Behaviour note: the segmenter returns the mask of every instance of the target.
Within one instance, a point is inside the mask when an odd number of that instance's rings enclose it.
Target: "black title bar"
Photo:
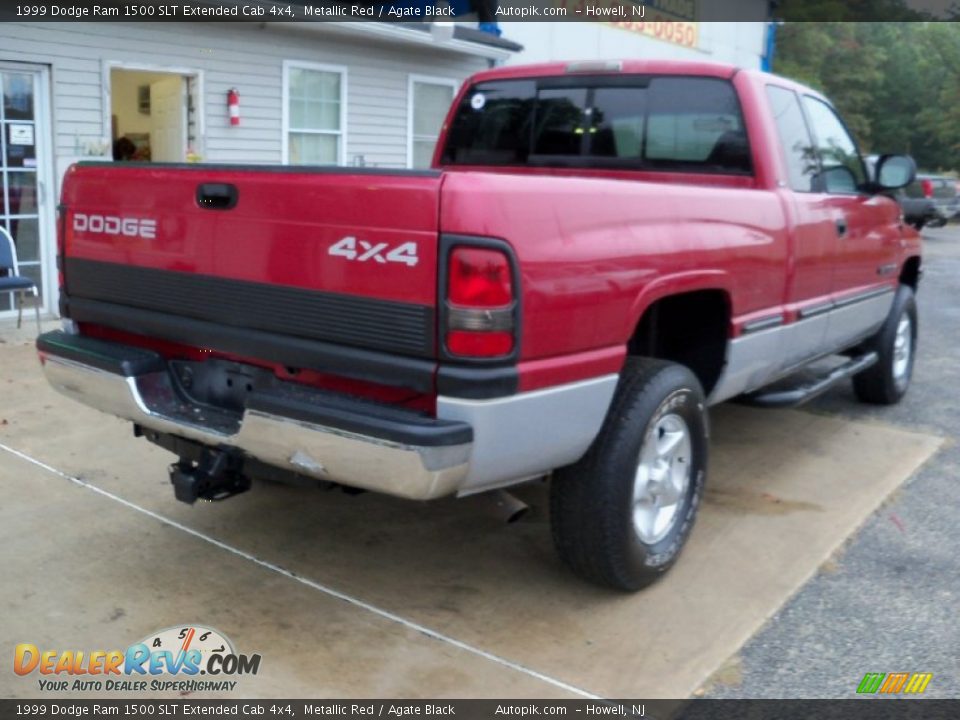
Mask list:
[[[419,23],[441,21],[511,22],[518,21],[564,21],[622,23],[679,23],[729,21],[903,21],[958,20],[960,9],[946,1],[939,11],[936,5],[920,0],[885,0],[881,2],[835,2],[813,3],[806,0],[459,0],[449,3],[444,0],[321,0],[288,2],[268,0],[231,1],[225,0],[194,0],[187,2],[162,2],[147,0],[139,2],[72,0],[39,0],[20,2],[4,2],[0,8],[0,22],[61,22],[292,22],[367,21],[401,23]]]
[[[57,718],[148,717],[262,718],[368,720],[375,717],[390,720],[457,718],[461,720],[526,720],[530,718],[572,718],[588,720],[599,718],[641,718],[651,720],[952,720],[960,715],[960,700],[923,700],[916,697],[901,702],[875,697],[847,700],[642,700],[616,701],[601,700],[555,701],[517,699],[513,700],[310,700],[306,699],[250,700],[116,700],[68,699],[0,700],[0,716],[7,720],[22,718],[48,720]]]

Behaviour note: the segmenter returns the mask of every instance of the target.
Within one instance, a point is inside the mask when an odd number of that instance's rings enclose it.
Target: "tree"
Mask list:
[[[882,81],[881,67],[885,58],[883,48],[872,41],[870,23],[786,23],[778,36],[778,48],[774,69],[779,73],[796,79],[821,91],[835,102],[847,123],[862,145],[870,145],[875,111],[875,94]]]
[[[918,114],[919,127],[930,136],[928,167],[948,168],[955,169],[960,168],[960,28],[954,23],[939,23],[927,28],[924,48],[927,71],[926,77],[930,80],[930,100]]]
[[[834,102],[862,146],[867,152],[906,152],[913,155],[921,167],[931,170],[960,169],[960,27],[955,23],[909,22],[904,23],[788,22],[780,29],[774,70],[821,91]],[[850,12],[863,12],[864,3],[850,3]],[[823,9],[830,0],[816,0],[813,4]]]
[[[932,19],[928,12],[913,7],[916,3],[909,0],[779,0],[775,7],[775,13],[778,18],[792,22],[862,22],[895,21],[908,22]]]

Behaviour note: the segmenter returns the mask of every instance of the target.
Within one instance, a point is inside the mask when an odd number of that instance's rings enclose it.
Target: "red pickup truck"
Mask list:
[[[550,475],[552,528],[559,555],[580,576],[616,588],[636,590],[657,578],[673,564],[693,525],[707,474],[708,406],[733,398],[765,406],[797,405],[849,376],[864,402],[896,403],[911,379],[917,326],[914,298],[920,274],[920,241],[885,192],[909,184],[916,170],[910,157],[882,155],[869,175],[854,139],[825,97],[781,77],[719,65],[630,61],[498,68],[469,78],[449,111],[430,171],[349,168],[81,163],[67,172],[62,195],[59,243],[64,329],[38,338],[40,360],[51,385],[70,397],[133,422],[135,433],[177,454],[169,473],[179,500],[220,499],[249,488],[249,477],[330,483],[416,499],[479,493]],[[842,358],[812,379],[790,380],[797,370],[833,354]]]

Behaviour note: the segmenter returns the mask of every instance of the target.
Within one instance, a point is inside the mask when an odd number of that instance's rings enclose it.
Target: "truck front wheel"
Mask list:
[[[691,531],[703,491],[708,456],[708,426],[705,400],[698,379],[684,366],[658,360],[631,357],[627,362],[604,425],[587,454],[579,462],[555,472],[551,488],[551,523],[555,546],[562,560],[581,576],[593,582],[626,591],[636,591],[655,581],[672,566]]]
[[[866,403],[891,405],[900,401],[908,389],[913,371],[917,338],[917,311],[913,290],[908,285],[901,285],[897,291],[890,313],[878,333],[866,343],[866,348],[878,353],[878,363],[853,377],[853,387],[859,400]]]

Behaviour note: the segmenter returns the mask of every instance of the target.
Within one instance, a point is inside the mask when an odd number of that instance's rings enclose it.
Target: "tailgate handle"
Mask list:
[[[229,210],[236,206],[238,199],[238,190],[234,185],[223,183],[207,183],[201,184],[197,187],[196,196],[197,203],[200,208],[220,210]]]

